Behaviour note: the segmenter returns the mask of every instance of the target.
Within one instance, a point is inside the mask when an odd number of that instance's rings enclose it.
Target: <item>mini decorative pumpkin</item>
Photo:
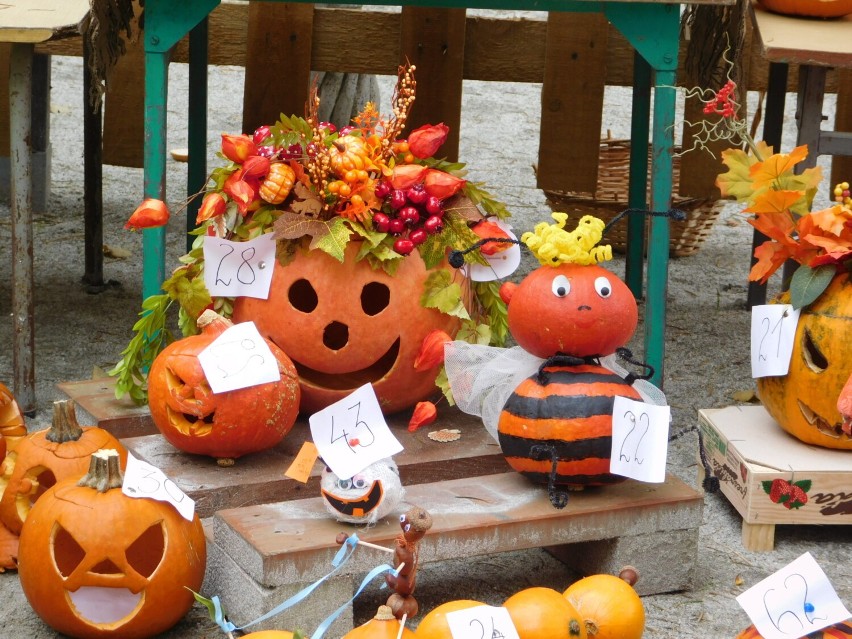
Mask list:
[[[123,479],[116,450],[101,450],[92,455],[89,472],[81,479],[67,479],[59,482],[42,496],[29,515],[21,534],[19,573],[22,589],[34,611],[49,625],[61,633],[80,638],[115,637],[130,639],[153,636],[171,627],[184,616],[194,602],[192,591],[200,591],[206,564],[206,544],[202,526],[197,514],[191,522],[183,518],[171,504],[160,501],[127,497],[121,489]]]
[[[837,623],[807,635],[802,639],[852,639],[852,619]],[[736,639],[763,639],[763,637],[757,630],[753,624],[736,636]]]
[[[852,13],[852,0],[760,0],[760,4],[770,11],[781,14],[810,17],[827,18],[841,17]]]
[[[342,639],[416,639],[415,633],[406,627],[402,628],[402,632],[400,634],[400,622],[393,614],[389,606],[381,605],[378,609],[375,617],[364,624],[355,628],[346,634]]]
[[[271,204],[280,204],[287,198],[295,182],[295,172],[288,164],[280,162],[275,162],[270,165],[269,171],[263,180],[260,185],[259,193],[262,199]]]
[[[520,591],[509,597],[503,605],[508,611],[520,639],[587,639],[587,633],[581,615],[558,591],[544,587],[532,587]]]
[[[767,411],[782,428],[803,442],[836,449],[852,450],[852,437],[843,430],[843,419],[837,407],[837,401],[844,385],[852,373],[852,360],[849,356],[849,346],[852,342],[852,274],[844,272],[835,276],[826,290],[812,303],[801,310],[795,336],[789,371],[786,376],[761,377],[756,380],[758,394]]]
[[[21,439],[27,435],[27,431],[24,419],[19,407],[11,391],[2,383],[0,383],[0,435],[5,441],[8,450],[13,450]]]
[[[592,575],[575,582],[564,591],[563,595],[577,610],[583,619],[589,639],[641,639],[645,625],[645,613],[643,604],[633,587],[639,575],[633,567],[626,567],[618,576],[603,574]]]
[[[499,442],[506,460],[512,468],[536,482],[577,487],[618,483],[626,478],[609,473],[612,442],[612,414],[615,397],[620,396],[641,401],[641,396],[628,382],[608,369],[595,365],[586,364],[577,366],[549,366],[522,382],[505,403],[498,425]]]
[[[72,400],[54,401],[52,424],[50,428],[33,433],[20,440],[16,448],[8,453],[3,461],[0,482],[0,520],[12,533],[19,534],[34,502],[50,487],[60,480],[70,477],[78,478],[85,473],[92,453],[104,447],[120,450],[122,464],[126,462],[126,450],[109,432],[94,426],[80,426],[76,418],[75,405]]]
[[[359,524],[376,522],[392,512],[403,498],[404,492],[397,466],[390,457],[372,464],[351,478],[341,479],[328,466],[322,470],[320,482],[322,499],[327,511],[339,521]]]
[[[301,412],[313,413],[341,399],[366,383],[372,383],[384,412],[391,413],[410,407],[433,393],[437,370],[416,371],[413,364],[424,338],[436,328],[455,336],[460,321],[433,308],[424,308],[419,301],[427,278],[434,269],[428,271],[416,251],[403,259],[393,277],[381,269],[374,270],[367,261],[356,261],[360,242],[349,241],[342,264],[320,250],[300,251],[286,267],[276,262],[269,298],[265,300],[243,297],[235,299],[233,316],[235,322],[253,320],[262,334],[284,351],[297,367],[302,391]]]
[[[294,425],[298,412],[300,393],[296,372],[291,361],[274,343],[267,343],[278,363],[281,380],[215,394],[211,390],[197,356],[233,324],[209,309],[197,320],[202,333],[173,342],[157,355],[151,367],[148,379],[149,406],[154,423],[171,444],[186,452],[228,459],[270,448],[282,440]]]
[[[453,600],[440,605],[433,609],[423,617],[417,626],[415,633],[417,639],[453,639],[449,626],[446,620],[446,615],[452,612],[485,605],[483,602],[472,600]]]

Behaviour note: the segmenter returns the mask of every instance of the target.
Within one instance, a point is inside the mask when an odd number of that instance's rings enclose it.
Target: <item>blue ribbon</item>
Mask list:
[[[242,626],[237,626],[226,619],[218,596],[213,596],[211,600],[214,606],[214,622],[226,633],[247,628],[276,615],[306,598],[319,586],[333,575],[348,561],[355,549],[359,540],[354,532],[343,544],[332,560],[333,570],[260,617]],[[341,608],[325,621],[329,624],[342,612]],[[355,597],[366,584],[362,583],[361,587],[356,593]],[[390,567],[380,566],[381,572]]]

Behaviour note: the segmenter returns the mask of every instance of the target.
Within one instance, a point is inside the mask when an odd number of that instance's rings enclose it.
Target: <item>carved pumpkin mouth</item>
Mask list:
[[[849,435],[844,431],[842,422],[833,424],[821,416],[800,400],[797,400],[798,407],[806,421],[824,435],[838,439],[844,438],[849,439]]]
[[[348,516],[358,517],[362,517],[373,511],[381,501],[383,496],[383,489],[380,481],[374,479],[367,493],[355,499],[348,500],[332,494],[324,489],[321,491],[323,496],[334,510]]]
[[[117,627],[134,616],[141,607],[144,601],[144,590],[135,594],[127,588],[120,588],[89,586],[83,586],[75,591],[66,591],[66,596],[72,608],[79,619],[91,625],[103,627],[109,629]]]
[[[370,365],[359,370],[337,373],[328,373],[316,370],[291,357],[299,376],[300,380],[314,386],[334,390],[354,390],[368,383],[380,381],[394,368],[399,356],[401,344],[401,338],[397,338],[387,351]]]

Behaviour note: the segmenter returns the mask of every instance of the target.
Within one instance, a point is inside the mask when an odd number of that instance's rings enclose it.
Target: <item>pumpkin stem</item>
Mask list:
[[[77,420],[74,400],[61,400],[53,402],[53,414],[52,423],[44,438],[53,443],[63,443],[71,441],[77,441],[81,438],[83,431]]]
[[[123,481],[123,475],[120,468],[120,458],[118,452],[113,449],[101,449],[92,454],[89,469],[86,475],[76,485],[93,488],[99,492],[103,493],[113,488],[121,488]]]
[[[213,309],[206,309],[199,317],[196,321],[196,324],[199,330],[203,330],[206,326],[219,322],[224,322],[226,327],[229,327],[233,325],[231,321],[215,312]]]
[[[624,566],[617,576],[626,582],[631,586],[635,586],[639,579],[640,575],[638,569],[631,565]]]

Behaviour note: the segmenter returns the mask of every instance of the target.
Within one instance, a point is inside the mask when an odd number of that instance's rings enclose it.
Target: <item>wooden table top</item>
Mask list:
[[[852,15],[834,19],[816,19],[787,16],[771,13],[753,1],[752,8],[755,31],[761,43],[764,57],[771,62],[778,62],[847,68],[852,66]]]
[[[0,42],[33,43],[44,42],[53,38],[77,35],[81,32],[82,25],[90,9],[90,0],[4,0],[0,5]]]

